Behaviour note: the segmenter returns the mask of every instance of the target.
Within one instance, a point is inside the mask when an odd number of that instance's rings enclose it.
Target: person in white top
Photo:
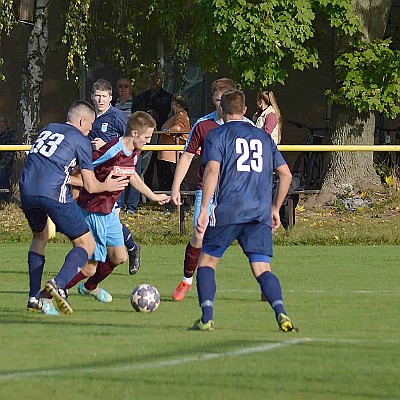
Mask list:
[[[278,144],[281,142],[282,118],[275,96],[273,92],[269,90],[260,90],[257,95],[257,110],[252,119],[258,128],[264,129],[267,133],[271,135],[275,143]]]

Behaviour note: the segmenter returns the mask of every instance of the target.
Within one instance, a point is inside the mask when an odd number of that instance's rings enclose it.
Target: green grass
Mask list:
[[[170,295],[181,275],[184,246],[142,246],[142,270],[134,277],[128,276],[126,264],[121,266],[101,285],[114,295],[112,304],[101,304],[91,299],[72,293],[70,299],[75,311],[73,315],[52,317],[27,313],[25,309],[28,284],[26,261],[28,246],[23,244],[1,244],[0,260],[0,391],[2,399],[119,399],[308,399],[398,399],[400,391],[400,316],[398,312],[400,289],[398,274],[398,246],[276,246],[273,269],[281,279],[287,311],[300,328],[300,334],[284,334],[279,332],[270,306],[259,301],[259,290],[238,245],[229,249],[217,271],[216,328],[215,332],[192,332],[186,330],[200,314],[195,290],[181,303],[171,302]],[[134,313],[129,301],[129,293],[140,282],[153,283],[161,292],[162,302],[155,314]],[[44,279],[50,279],[57,271],[70,245],[49,243]]]

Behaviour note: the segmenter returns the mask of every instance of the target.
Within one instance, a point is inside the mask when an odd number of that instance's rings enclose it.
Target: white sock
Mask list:
[[[182,278],[182,282],[188,283],[188,284],[192,285],[193,281],[193,277],[188,278],[184,276]]]

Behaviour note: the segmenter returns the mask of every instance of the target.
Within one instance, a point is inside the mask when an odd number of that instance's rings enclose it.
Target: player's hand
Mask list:
[[[272,233],[274,233],[277,231],[281,224],[279,212],[279,208],[272,206]]]
[[[179,189],[178,191],[172,189],[171,194],[171,200],[176,206],[181,205],[182,205],[181,197]]]
[[[196,225],[196,229],[198,233],[203,234],[204,234],[205,231],[207,227],[209,219],[208,211],[206,210],[202,211],[200,211],[199,217],[198,217]]]
[[[125,176],[121,176],[114,178],[112,177],[114,173],[110,172],[105,181],[106,187],[105,191],[111,192],[124,190],[124,189],[129,183],[129,178]]]
[[[160,205],[163,205],[169,202],[171,197],[165,194],[155,194],[152,200]]]
[[[95,138],[95,139],[91,141],[92,146],[94,150],[98,150],[99,149],[106,144],[106,142],[100,138]]]

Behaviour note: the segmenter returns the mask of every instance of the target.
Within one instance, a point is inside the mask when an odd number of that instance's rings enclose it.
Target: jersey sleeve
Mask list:
[[[78,143],[77,148],[77,165],[78,165],[80,169],[86,169],[92,171],[94,171],[94,169],[92,161],[92,149],[91,145],[90,140],[85,137]]]
[[[210,161],[216,161],[222,164],[223,152],[221,138],[223,135],[219,134],[215,134],[212,129],[207,135],[204,144],[204,149],[202,161],[202,164],[205,165]]]
[[[196,124],[192,129],[187,140],[185,145],[184,150],[185,151],[192,154],[196,154],[199,149],[201,145],[201,141],[202,139],[200,129],[200,125]]]

